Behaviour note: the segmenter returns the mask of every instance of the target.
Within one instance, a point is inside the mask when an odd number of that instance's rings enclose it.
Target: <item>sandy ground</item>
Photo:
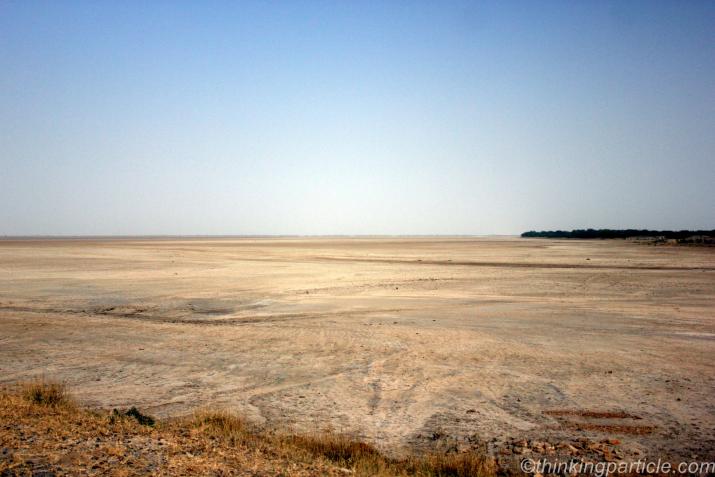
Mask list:
[[[157,416],[181,415],[202,406],[230,408],[266,425],[290,425],[298,429],[330,428],[355,434],[391,451],[468,446],[483,442],[497,449],[516,439],[558,441],[618,439],[626,456],[662,455],[715,459],[715,249],[637,245],[620,241],[567,241],[511,238],[361,239],[0,240],[0,381],[8,382],[43,376],[65,380],[84,404],[108,408],[134,405]]]

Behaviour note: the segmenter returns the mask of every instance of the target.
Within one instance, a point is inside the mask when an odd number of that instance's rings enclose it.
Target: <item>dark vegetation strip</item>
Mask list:
[[[569,231],[560,230],[550,231],[530,231],[522,233],[520,237],[531,238],[537,237],[544,238],[565,238],[588,239],[623,239],[635,237],[662,237],[666,239],[686,239],[693,236],[704,236],[715,237],[715,230],[681,230],[677,231],[663,230],[633,229],[577,229]]]

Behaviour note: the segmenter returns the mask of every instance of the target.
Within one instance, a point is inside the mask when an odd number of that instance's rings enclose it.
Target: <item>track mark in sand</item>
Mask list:
[[[372,396],[368,399],[369,415],[374,415],[382,399],[382,387],[380,378],[383,374],[385,360],[380,360],[373,362],[368,366],[367,375],[370,380],[368,385],[372,391]]]
[[[350,370],[341,370],[317,378],[297,380],[289,382],[283,383],[264,385],[258,385],[251,388],[248,388],[243,391],[251,403],[253,399],[268,395],[294,389],[313,385],[333,380],[350,372]]]
[[[372,390],[373,394],[370,398],[368,402],[369,409],[369,414],[373,416],[381,401],[381,385],[379,381],[376,380],[370,383],[370,387]]]
[[[626,419],[632,419],[638,420],[643,419],[636,415],[630,414],[620,411],[603,411],[581,410],[549,410],[542,413],[555,417],[568,416],[577,416],[587,418]]]
[[[508,268],[583,269],[623,270],[660,271],[715,271],[715,267],[696,267],[645,265],[633,265],[629,266],[617,265],[600,264],[538,263],[513,262],[467,261],[418,259],[414,260],[383,258],[360,258],[340,257],[318,256],[313,258],[316,261],[330,261],[360,263],[378,263],[393,264],[416,265],[439,265],[485,267],[498,268]]]
[[[224,326],[271,323],[289,321],[325,318],[334,318],[342,316],[362,316],[377,313],[397,313],[405,310],[401,308],[372,309],[326,312],[289,313],[270,315],[254,315],[231,318],[176,318],[153,314],[156,310],[148,308],[135,308],[119,311],[112,307],[87,309],[71,309],[18,306],[0,305],[0,311],[46,314],[65,314],[81,316],[88,316],[135,320],[160,324],[182,324],[212,326]]]
[[[643,419],[639,416],[621,411],[572,410],[566,409],[564,410],[551,410],[543,411],[543,413],[555,418],[558,422],[561,428],[567,428],[582,431],[593,431],[597,432],[636,435],[652,434],[655,430],[655,426],[635,423]]]

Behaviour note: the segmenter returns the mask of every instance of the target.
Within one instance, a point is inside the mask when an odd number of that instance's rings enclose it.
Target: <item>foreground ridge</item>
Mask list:
[[[402,459],[390,459],[373,447],[344,435],[327,432],[308,434],[282,433],[257,429],[243,418],[221,410],[202,410],[187,417],[157,422],[134,407],[124,412],[85,409],[78,405],[61,383],[38,381],[6,387],[0,390],[0,440],[2,447],[0,458],[0,474],[4,476],[107,475],[123,476],[146,475],[269,475],[304,476],[316,475],[435,476],[496,476],[493,460],[484,454],[473,453],[433,454]]]

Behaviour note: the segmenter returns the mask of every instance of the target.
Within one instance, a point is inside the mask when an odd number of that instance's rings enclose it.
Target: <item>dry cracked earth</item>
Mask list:
[[[8,383],[42,377],[65,381],[75,396],[89,407],[120,408],[135,406],[158,417],[179,416],[204,407],[231,409],[262,425],[306,430],[327,429],[350,433],[392,454],[486,446],[501,458],[528,453],[590,454],[608,459],[656,457],[715,460],[715,249],[640,245],[622,241],[581,241],[504,238],[246,238],[186,239],[0,240],[0,382]]]

